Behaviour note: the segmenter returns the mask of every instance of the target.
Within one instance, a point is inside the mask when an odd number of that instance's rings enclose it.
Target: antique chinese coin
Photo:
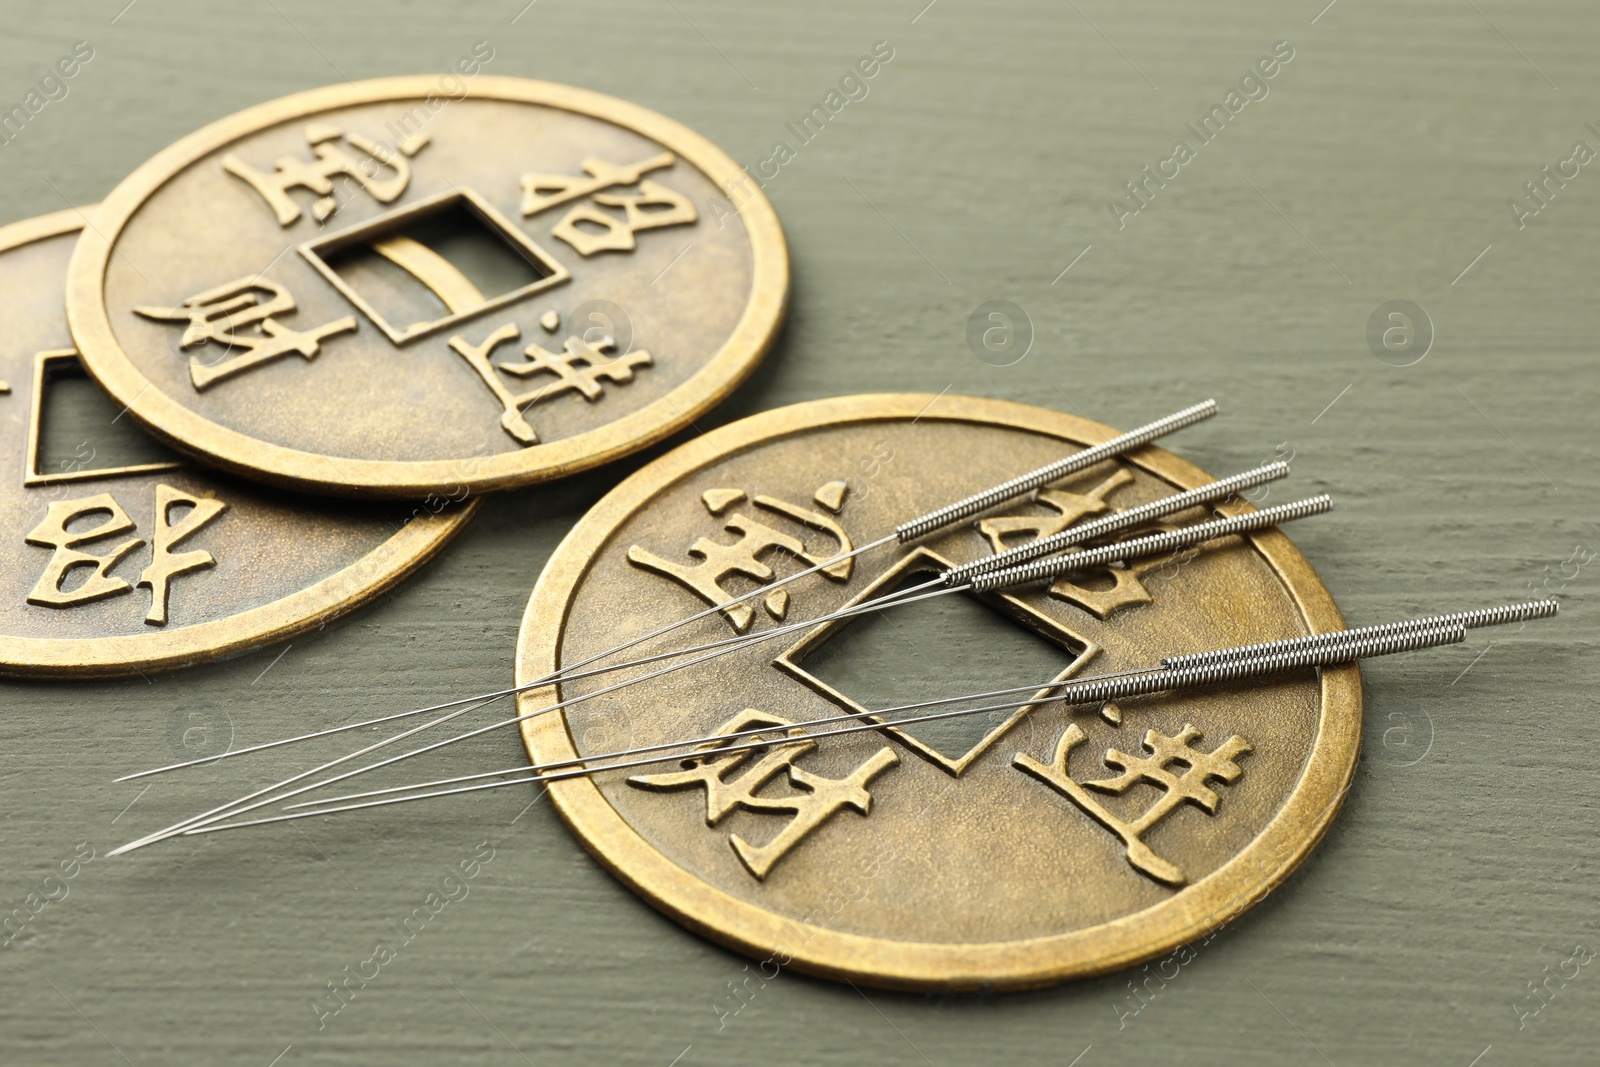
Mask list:
[[[160,152],[113,191],[79,245],[69,275],[68,318],[87,367],[133,417],[167,443],[210,464],[267,483],[338,495],[412,497],[464,487],[472,492],[536,483],[603,464],[684,428],[733,390],[769,348],[786,309],[788,257],[777,218],[753,181],[721,150],[675,121],[616,98],[545,82],[480,75],[449,95],[433,77],[399,77],[335,86],[283,98],[218,121]]]
[[[891,988],[1024,988],[1113,970],[1170,953],[1232,919],[1283,880],[1309,853],[1331,822],[1355,767],[1360,731],[1359,672],[1353,665],[1091,707],[1064,708],[1045,699],[1013,710],[738,752],[708,741],[690,759],[554,782],[549,795],[574,833],[615,875],[667,915],[768,965]],[[1019,503],[904,547],[883,547],[735,604],[733,598],[879,537],[907,519],[1114,435],[1106,426],[1031,406],[950,396],[888,395],[821,400],[750,417],[684,445],[625,480],[580,522],[550,560],[524,616],[516,661],[521,683],[709,606],[728,605],[670,637],[685,646],[813,618],[1068,525],[1211,481],[1202,470],[1152,445],[1086,470]],[[822,624],[523,723],[525,745],[535,763],[756,728],[780,734],[808,721],[920,701],[1151,665],[1162,655],[1339,629],[1342,617],[1312,568],[1282,533],[1274,530],[982,598],[963,595]],[[615,682],[605,676],[522,693],[524,712]]]
[[[61,284],[85,214],[66,211],[0,229],[0,487],[0,674],[36,677],[123,675],[189,665],[244,651],[317,627],[390,589],[444,545],[466,522],[477,503],[454,504],[441,496],[423,505],[351,504],[287,496],[194,467],[129,428],[114,405],[82,372],[61,311]]]

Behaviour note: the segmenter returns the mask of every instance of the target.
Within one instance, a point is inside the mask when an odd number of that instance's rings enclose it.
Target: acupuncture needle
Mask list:
[[[1034,691],[1071,688],[1071,692],[1048,696],[1036,695],[1029,699],[874,723],[864,723],[845,729],[812,732],[769,726],[737,731],[711,737],[710,741],[715,747],[679,751],[644,759],[610,763],[596,767],[550,772],[557,764],[528,765],[492,773],[501,777],[521,772],[533,775],[494,785],[547,782],[617,770],[681,761],[686,764],[731,753],[802,744],[822,738],[893,727],[901,727],[965,716],[1010,710],[1060,701],[1070,704],[1103,703],[1103,699],[1082,687],[1133,676],[1163,676],[1146,680],[1157,686],[1116,694],[1122,698],[1186,687],[1165,668],[1158,666],[1119,672],[1082,679],[1072,679],[1024,688]],[[307,815],[330,814],[340,811],[356,810],[364,806],[334,807],[327,806],[368,797],[424,789],[487,776],[477,775],[427,782],[329,798],[319,801],[286,806],[284,811],[305,810]],[[1389,649],[1395,652],[1464,640],[1465,627],[1436,624],[1432,626],[1410,627],[1388,636],[1393,638],[1416,637],[1421,643]],[[1014,690],[997,691],[926,701],[897,707],[799,723],[793,726],[807,728],[870,716],[880,717],[899,711],[912,710],[955,702],[985,699]],[[1351,655],[1351,649],[1358,646],[1357,640],[1326,641],[1322,646],[1307,646],[1305,650],[1362,658],[1360,654]],[[1254,658],[1246,655],[1226,655],[1211,666],[1246,662]],[[764,734],[769,736],[744,745],[723,745],[722,741]],[[450,791],[425,793],[403,798],[408,800],[450,795]],[[1285,648],[1272,653],[1256,653],[1263,657],[1280,656],[1294,650]],[[277,820],[263,819],[233,825],[254,825]],[[1388,645],[1377,638],[1369,638],[1373,648]],[[1277,669],[1308,665],[1297,660]],[[1234,676],[1219,674],[1215,680],[1235,680]],[[1349,632],[1343,632],[1322,637],[1347,637]],[[1222,653],[1239,653],[1240,649],[1216,650]],[[680,747],[688,742],[676,742],[664,747]],[[1085,699],[1076,699],[1081,692],[1089,694]],[[1388,652],[1369,652],[1365,655],[1382,655]],[[202,827],[191,833],[207,832]],[[563,765],[581,761],[567,760]],[[1287,639],[1286,644],[1299,639]]]
[[[456,719],[504,697],[507,692],[480,697],[478,703],[465,706],[423,724],[400,732],[268,786],[113,849],[106,855],[116,856],[174,835],[183,828],[254,809],[362,773],[503,727],[520,720],[512,719],[452,737],[294,790],[277,797],[267,795],[317,774]],[[541,711],[553,710],[679,670],[737,650],[741,645],[719,648],[696,659],[676,664],[587,693]],[[792,624],[755,635],[757,639],[766,639],[825,621],[830,617]],[[953,588],[932,588],[918,597],[899,597],[894,603],[905,603],[960,590]],[[881,604],[867,604],[844,610],[846,615],[881,609]],[[936,581],[926,584],[930,587],[940,584]]]
[[[626,686],[699,663],[734,650],[730,647],[587,693],[580,694],[532,712],[525,713],[273,796],[265,796],[314,774],[437,724],[432,723],[416,728],[223,805],[121,846],[110,854],[120,854],[209,822],[216,822],[372,771],[389,765],[620,689]],[[1165,533],[1138,538],[1012,568],[1024,582],[1058,573],[1161,552],[1235,533],[1243,533],[1326,511],[1332,502],[1325,495],[1226,518],[1216,519]],[[972,585],[982,582],[987,589],[1003,587],[1011,578],[1010,570],[980,576]],[[819,624],[825,617],[752,635],[752,640],[769,639],[787,631]],[[921,594],[918,599],[966,590],[967,586],[951,586]],[[904,598],[895,604],[910,603],[913,598]],[[446,719],[465,714],[457,710]],[[873,606],[869,603],[846,611]]]
[[[1327,511],[1332,501],[1324,495],[1226,519],[1221,519],[1174,531],[1080,552],[1059,559],[980,576],[989,589],[1091,567],[1123,558],[1136,558],[1234,533],[1245,532]],[[615,690],[619,685],[586,694],[581,694],[541,709],[537,709],[421,749],[308,786],[296,792],[305,792],[474,736],[515,724]],[[1011,692],[1039,690],[1045,686],[1031,686],[954,699],[982,699]],[[914,598],[920,600],[934,596],[977,588],[975,584],[955,586]],[[592,756],[570,762],[579,763],[608,757]],[[280,802],[294,793],[271,799],[268,803]],[[777,636],[777,630],[764,633],[762,637]],[[826,616],[807,625],[813,625],[830,619]],[[622,752],[614,755],[629,755],[633,752]],[[677,742],[681,745],[701,742]]]
[[[939,584],[956,585],[969,574],[985,573],[1103,537],[1188,508],[1226,498],[1244,490],[1287,475],[1290,467],[1281,461],[1271,463],[1081,525],[1075,525],[1059,533],[943,572],[937,581],[888,594],[858,606],[864,610],[877,606],[889,606],[892,600]],[[255,752],[354,729],[414,716],[421,711],[408,711],[389,716],[246,747],[223,754],[131,774],[115,780],[121,782],[220,759]],[[740,635],[735,638],[643,657],[623,663],[564,674],[560,680],[567,683],[743,641],[760,635]],[[477,710],[508,694],[487,694],[468,710]],[[820,625],[826,619],[813,619],[799,625]]]
[[[1558,602],[1545,600],[1308,636],[1164,659],[1162,667],[1048,684],[1065,690],[1053,697],[877,723],[862,723],[846,728],[815,733],[796,732],[743,745],[718,747],[593,768],[580,768],[508,780],[238,822],[214,824],[183,831],[186,836],[491,789],[584,776],[605,771],[679,760],[718,758],[735,752],[805,743],[823,738],[1057,701],[1070,705],[1096,703],[1259,676],[1309,666],[1317,667],[1463,641],[1467,628],[1556,615]],[[1180,668],[1165,665],[1187,657],[1199,665]],[[856,714],[878,715],[901,708]],[[540,771],[544,764],[518,770]],[[948,698],[919,706],[951,702]],[[982,699],[982,695],[954,699]]]
[[[1177,656],[1163,656],[1158,667],[1138,667],[1079,678],[1067,678],[1036,686],[1018,686],[965,696],[950,696],[867,712],[853,712],[805,721],[805,727],[830,725],[873,715],[877,717],[940,704],[959,704],[966,701],[987,701],[990,697],[1005,696],[1015,693],[1035,693],[1033,698],[1015,707],[1049,701],[1054,697],[1036,695],[1060,687],[1068,682],[1098,681],[1166,670],[1175,670],[1264,654],[1274,651],[1297,651],[1353,638],[1382,637],[1444,625],[1460,625],[1466,629],[1543,619],[1557,613],[1557,600],[1531,600],[1524,603],[1418,618],[1325,633],[1314,633],[1300,637]],[[286,811],[400,792],[511,774],[544,773],[600,760],[619,760],[648,752],[666,752],[673,749],[685,749],[771,732],[770,726],[755,726],[725,733],[616,750],[562,760],[556,760],[473,774],[374,790],[284,806]],[[673,758],[690,758],[693,752],[679,752]],[[599,772],[606,768],[589,768]]]
[[[695,746],[772,733],[772,726],[752,728],[690,739],[672,741],[532,765],[524,763],[507,769],[483,772],[285,805],[284,810],[297,810],[369,797],[495,777],[533,772],[542,773],[603,760],[619,759],[655,752],[686,749]],[[1042,685],[1015,686],[981,693],[935,699],[870,711],[857,711],[805,722],[803,726],[812,727],[857,721],[867,716],[881,716],[928,707],[1023,693],[1035,694],[1031,699],[1014,704],[998,705],[986,710],[1025,706],[1053,699],[1043,693],[1068,681],[1100,680],[1161,671],[1163,666],[1130,669],[1062,680]],[[663,761],[694,756],[694,752],[680,751],[673,755],[664,757]],[[603,770],[607,767],[594,767],[593,771]],[[894,721],[882,725],[898,725]]]
[[[443,710],[478,701],[488,702],[565,679],[577,670],[736,605],[834,565],[896,541],[903,544],[1022,495],[1037,488],[1215,415],[1217,410],[1215,400],[1207,400],[941,508],[899,526],[892,533],[755,588],[743,594],[562,667],[545,676],[518,686],[357,722],[134,773],[115,779],[119,783],[255,752]]]
[[[599,667],[557,677],[553,674],[516,688],[482,694],[445,703],[262,743],[219,754],[137,772],[113,779],[113,783],[120,783],[193,766],[213,764],[221,760],[412,717],[476,701],[469,710],[475,710],[536,685],[540,687],[559,682],[573,682],[719,647],[749,642],[767,635],[764,631],[759,634],[742,634],[699,645],[658,653],[621,663]],[[902,598],[944,585],[942,573],[938,578],[919,585],[900,589],[834,614],[784,625],[783,632],[886,606]]]
[[[320,788],[551,712],[735,651],[738,647],[827,621],[827,616],[755,634],[738,646],[722,648],[692,660],[679,663],[457,735],[407,752],[272,796],[279,789],[466,713],[473,708],[460,710],[307,771],[123,845],[111,854],[129,851],[173,835],[189,827],[228,818]],[[1247,532],[1328,510],[1332,503],[1326,494],[1317,497],[1119,543],[1013,568],[1026,573],[1025,581],[1074,569],[1074,564],[1085,567],[1157,553],[1235,533]],[[895,605],[966,590],[967,586],[952,586],[895,601]],[[1006,585],[1011,575],[1004,571],[977,578],[990,589]],[[848,613],[878,608],[870,603],[843,610]]]

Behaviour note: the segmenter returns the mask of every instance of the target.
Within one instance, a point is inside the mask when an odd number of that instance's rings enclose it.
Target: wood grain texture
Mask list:
[[[496,48],[491,72],[547,78],[619,95],[678,118],[752,165],[880,39],[895,58],[767,187],[792,243],[793,318],[767,365],[700,429],[779,404],[851,392],[943,389],[1041,403],[1125,427],[1212,395],[1226,414],[1173,440],[1176,452],[1218,474],[1294,449],[1296,490],[1336,492],[1340,510],[1292,532],[1355,623],[1505,601],[1550,576],[1565,605],[1558,621],[1368,668],[1365,758],[1346,809],[1318,853],[1285,887],[1212,941],[1135,1016],[1126,974],[1022,996],[931,998],[868,993],[785,974],[728,1017],[746,963],[660,918],[588,859],[532,791],[511,790],[91,861],[0,955],[0,1059],[7,1063],[408,1064],[475,1063],[863,1063],[1562,1064],[1593,1062],[1600,1029],[1600,971],[1586,965],[1520,1030],[1516,1005],[1580,945],[1600,950],[1592,727],[1600,561],[1560,585],[1574,545],[1600,550],[1596,423],[1600,177],[1587,166],[1520,230],[1506,202],[1583,140],[1600,149],[1600,17],[1579,0],[1440,2],[1057,2],[740,5],[552,0],[348,5],[140,0],[131,6],[5,3],[0,49],[0,112],[10,108],[75,40],[92,41],[96,57],[0,154],[6,221],[97,200],[138,163],[182,134],[245,105],[335,80],[443,69],[483,38]],[[0,911],[19,906],[81,841],[101,850],[225,796],[235,771],[261,783],[298,763],[272,757],[141,785],[110,786],[112,776],[170,760],[191,725],[231,730],[239,745],[506,682],[524,598],[555,541],[638,459],[563,484],[499,497],[441,559],[385,601],[289,647],[144,684],[0,684]],[[1107,205],[1281,39],[1296,55],[1255,100],[1119,230]],[[359,964],[485,839],[496,849],[462,901],[449,905],[320,1030],[313,1000]],[[964,337],[969,312],[994,298],[1024,307],[1036,336],[1026,359],[1002,369],[975,358]],[[1395,298],[1422,305],[1438,334],[1424,361],[1395,369],[1367,350],[1368,315]],[[434,762],[441,774],[516,763],[521,751],[509,733]]]

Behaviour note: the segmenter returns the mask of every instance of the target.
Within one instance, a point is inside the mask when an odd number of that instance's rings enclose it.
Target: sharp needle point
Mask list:
[[[719,604],[557,670],[550,675],[507,690],[346,726],[251,748],[254,752],[299,740],[450,707],[466,707],[383,740],[188,819],[123,846],[124,851],[252,810],[450,744],[595,696],[701,662],[743,645],[738,639],[707,644],[708,654],[565,701],[387,759],[277,796],[271,795],[288,786],[348,761],[444,723],[501,698],[576,676],[572,672],[624,649],[634,647],[695,620],[704,618],[779,586],[894,541],[906,542],[1026,493],[1053,480],[1089,466],[1215,414],[1216,402],[1208,400],[1065,458],[897,527],[896,531],[778,580],[751,590],[727,603]],[[818,619],[750,636],[757,640],[824,621]],[[950,585],[924,595],[930,596],[965,590],[967,586]],[[654,656],[652,660],[692,654],[696,648]],[[895,595],[883,599],[905,604],[921,598]],[[178,768],[174,765],[143,774]],[[620,664],[607,669],[620,669],[630,664]],[[228,757],[226,753],[207,762]]]
[[[795,573],[772,582],[556,670],[549,675],[516,687],[286,738],[209,757],[154,768],[114,779],[118,783],[209,763],[360,728],[387,723],[481,700],[497,699],[564,680],[576,680],[572,672],[758,596],[766,595],[776,588],[897,540],[904,542],[960,519],[954,512],[963,509],[963,516],[983,509],[972,505],[981,497],[990,506],[1014,498],[1040,485],[1214,415],[1217,409],[1214,400],[1207,400],[995,487],[975,496],[901,525],[895,532],[838,554]],[[615,665],[610,670],[623,669],[641,661]],[[681,651],[650,658],[652,660],[685,653]]]
[[[1102,703],[1110,699],[1192,687],[1409,651],[1463,641],[1467,627],[1491,625],[1554,615],[1553,601],[1538,601],[1498,608],[1418,619],[1195,654],[1185,658],[1205,660],[1202,666],[1178,668],[1167,665],[1121,672],[1114,676],[1059,681],[1038,688],[1061,690],[1054,695],[883,722],[860,722],[844,728],[817,732],[790,732],[737,745],[718,745],[691,753],[696,758],[712,758],[753,749],[811,742],[821,738],[1002,710],[1059,700],[1069,704]],[[526,776],[509,780],[321,808],[237,822],[221,822],[182,831],[185,836],[242,828],[538,782],[546,782],[684,758],[685,752],[636,761]],[[984,693],[902,706],[908,708],[983,698]],[[804,728],[819,723],[795,724]]]

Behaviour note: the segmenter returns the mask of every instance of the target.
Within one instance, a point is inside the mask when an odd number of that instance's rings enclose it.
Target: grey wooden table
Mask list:
[[[183,0],[37,5],[7,1],[0,47],[0,110],[10,109],[77,40],[95,51],[78,76],[0,151],[7,221],[97,200],[147,156],[199,125],[257,101],[344,78],[442,70],[482,39],[494,48],[489,71],[569,82],[638,101],[692,125],[754,168],[878,41],[893,60],[767,183],[794,254],[794,310],[784,338],[755,378],[700,428],[789,402],[860,391],[945,390],[1045,403],[1124,427],[1212,395],[1226,414],[1173,440],[1176,451],[1217,473],[1293,452],[1298,487],[1337,492],[1342,509],[1292,532],[1354,622],[1503,601],[1540,587],[1564,598],[1559,622],[1368,668],[1364,759],[1346,809],[1314,859],[1142,1004],[1122,974],[1023,996],[928,997],[871,993],[785,974],[742,1003],[729,992],[747,964],[661,918],[595,865],[530,789],[76,862],[292,764],[272,758],[143,786],[108,781],[202,745],[243,744],[506,682],[524,598],[556,540],[638,459],[571,482],[497,497],[446,555],[381,603],[288,647],[145,683],[0,686],[0,911],[19,905],[65,860],[78,873],[0,954],[0,1059],[9,1064],[874,1063],[1559,1064],[1596,1062],[1600,1030],[1600,925],[1593,707],[1599,566],[1596,433],[1600,177],[1573,161],[1576,141],[1600,151],[1600,16],[1578,0],[1060,2],[720,5],[694,0],[220,5]],[[334,1017],[313,1004],[485,841],[494,852],[470,886]],[[968,316],[994,300],[1015,303],[1032,346],[1015,365],[968,342]],[[501,735],[435,764],[443,773],[517,762],[517,741]],[[1390,300],[1414,303],[1412,347],[1388,350],[1368,323]],[[1281,41],[1273,77],[1240,82]],[[1209,141],[1192,131],[1220,103]]]

